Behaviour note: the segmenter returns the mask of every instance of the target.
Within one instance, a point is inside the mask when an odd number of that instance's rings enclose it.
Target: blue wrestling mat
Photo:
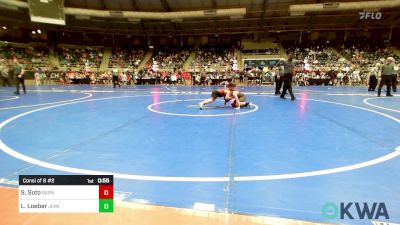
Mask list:
[[[13,89],[1,89],[0,96],[0,169],[1,185],[14,186],[20,174],[93,174],[114,173],[116,198],[120,200],[192,209],[197,202],[214,206],[214,211],[271,216],[319,222],[355,224],[371,224],[371,220],[358,218],[355,204],[349,209],[355,219],[330,218],[324,207],[329,202],[340,207],[341,203],[366,203],[372,207],[373,203],[384,203],[390,218],[381,217],[372,220],[400,223],[400,195],[398,191],[400,184],[400,97],[381,98],[361,87],[299,87],[295,89],[296,101],[285,100],[273,95],[273,87],[238,87],[246,94],[247,100],[255,103],[252,108],[234,109],[217,100],[200,111],[196,104],[207,98],[215,87],[190,87],[138,86],[115,89],[103,86],[49,86],[29,89],[27,95],[13,96]]]

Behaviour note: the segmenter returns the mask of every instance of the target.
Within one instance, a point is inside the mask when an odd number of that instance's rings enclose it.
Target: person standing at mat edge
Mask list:
[[[302,61],[293,59],[293,55],[290,51],[290,53],[288,53],[288,57],[287,61],[279,61],[277,64],[277,66],[283,66],[283,90],[280,96],[280,98],[285,99],[286,91],[290,91],[289,92],[291,96],[291,100],[293,101],[296,99],[293,92],[292,87],[292,81],[294,73],[294,66],[297,64],[301,63]]]
[[[368,91],[375,91],[377,84],[378,83],[377,76],[380,64],[379,66],[379,64],[375,66],[376,67],[371,68],[368,78]]]
[[[16,78],[16,92],[13,92],[18,95],[20,94],[19,88],[20,90],[20,83],[22,86],[24,94],[26,94],[26,90],[24,76],[24,72],[25,72],[21,64],[19,63],[17,58],[15,56],[13,60],[14,62],[13,69],[15,80]]]
[[[386,92],[386,96],[387,96],[391,97],[392,95],[390,93],[392,76],[395,72],[394,73],[394,68],[393,64],[392,64],[394,60],[391,60],[394,58],[388,57],[385,64],[381,66],[381,76],[378,89],[378,97],[382,96],[381,95],[381,90],[384,84],[386,84],[387,88]]]
[[[113,67],[115,68],[112,69],[112,73],[113,89],[114,87],[115,89],[117,84],[120,88],[121,86],[119,82],[119,72],[118,68]]]
[[[0,63],[0,71],[3,83],[3,87],[7,85],[9,87],[11,87],[11,85],[9,77],[9,67],[10,67],[6,60],[1,60]]]
[[[393,92],[397,92],[397,76],[398,68],[396,67],[397,68],[393,67],[394,68],[393,71],[392,75],[391,76],[391,80],[392,90]],[[395,59],[393,57],[389,57],[390,59],[393,63],[392,65],[396,64],[395,63]]]
[[[278,66],[277,68],[276,66],[274,73],[275,71],[274,81],[275,79],[275,95],[278,95],[282,93],[280,91],[282,87],[283,71],[284,70],[283,66]]]

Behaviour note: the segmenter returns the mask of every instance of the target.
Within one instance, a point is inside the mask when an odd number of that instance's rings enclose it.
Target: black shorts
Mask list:
[[[283,80],[288,80],[292,81],[293,74],[289,73],[285,73],[283,76]]]
[[[225,96],[221,94],[218,90],[214,90],[211,94],[211,96],[214,100],[215,99],[219,97],[223,97]]]

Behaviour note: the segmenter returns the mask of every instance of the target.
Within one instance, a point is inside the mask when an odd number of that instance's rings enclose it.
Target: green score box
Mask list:
[[[99,211],[100,213],[105,212],[113,212],[114,210],[114,206],[113,199],[99,199]]]

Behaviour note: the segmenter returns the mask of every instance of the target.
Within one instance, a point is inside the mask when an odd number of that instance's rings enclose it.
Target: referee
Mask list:
[[[390,97],[394,96],[390,94],[391,86],[392,74],[395,74],[394,67],[392,63],[394,61],[392,57],[388,57],[385,64],[381,66],[381,79],[379,83],[378,92],[378,97],[382,96],[381,95],[381,90],[384,84],[386,84],[387,88],[386,92],[386,96]]]
[[[293,93],[292,86],[292,81],[294,73],[294,67],[297,63],[298,64],[302,62],[299,60],[295,60],[293,59],[293,55],[292,53],[288,53],[288,60],[286,61],[282,61],[278,62],[278,66],[282,65],[283,67],[283,91],[280,96],[280,98],[285,99],[286,91],[290,91],[289,92],[291,96],[291,100],[293,101],[296,99]]]

